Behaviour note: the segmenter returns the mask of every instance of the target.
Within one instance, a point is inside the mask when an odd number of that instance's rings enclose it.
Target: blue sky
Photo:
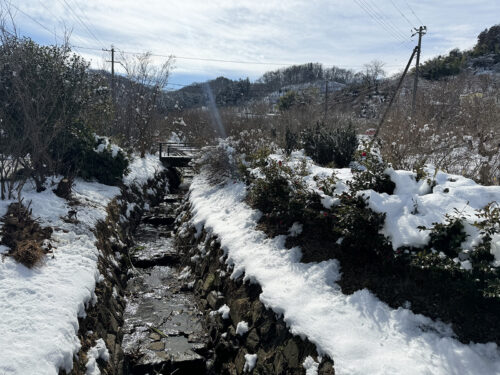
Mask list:
[[[155,61],[160,64],[169,55],[176,56],[170,82],[184,84],[214,78],[222,75],[232,79],[245,78],[256,79],[265,72],[290,64],[314,62],[361,70],[364,64],[377,60],[384,62],[386,70],[391,74],[403,69],[416,41],[414,37],[411,41],[411,28],[423,24],[429,29],[423,40],[423,59],[446,53],[453,48],[467,49],[473,46],[480,31],[499,22],[500,0],[431,0],[287,0],[242,0],[184,1],[160,0],[11,0],[11,8],[18,31],[42,44],[60,42],[66,30],[71,32],[70,41],[77,52],[92,61],[92,67],[109,69],[109,55],[101,50],[112,45],[121,51],[142,53],[148,51],[156,54]],[[213,61],[209,59],[239,61],[244,63]]]

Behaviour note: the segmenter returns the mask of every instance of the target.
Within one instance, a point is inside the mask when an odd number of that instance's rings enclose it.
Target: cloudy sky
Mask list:
[[[152,52],[158,64],[169,55],[176,56],[170,82],[180,84],[202,81],[222,75],[227,77],[256,79],[266,71],[292,64],[315,62],[358,70],[374,59],[384,62],[386,71],[392,74],[403,69],[417,39],[411,38],[412,27],[427,25],[428,32],[423,39],[423,59],[445,53],[454,48],[466,49],[473,46],[479,32],[500,22],[500,0],[286,0],[84,0],[9,0],[18,32],[42,44],[60,43],[65,30],[71,32],[70,40],[75,50],[91,61],[94,67],[109,69],[109,54],[101,50],[113,45],[127,56],[133,53]]]

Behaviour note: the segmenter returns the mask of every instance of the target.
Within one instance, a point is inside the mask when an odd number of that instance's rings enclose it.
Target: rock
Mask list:
[[[233,301],[230,305],[230,316],[233,322],[236,324],[241,321],[246,319],[247,316],[249,311],[249,306],[250,306],[248,298],[241,298]]]
[[[261,337],[265,340],[267,340],[270,336],[274,330],[274,325],[270,319],[266,319],[258,328],[259,333]]]
[[[299,349],[294,339],[290,339],[286,345],[283,350],[283,354],[287,362],[289,367],[297,367],[299,363]]]
[[[252,304],[251,313],[252,311],[252,322],[255,324],[261,317],[264,310],[264,306],[263,305],[259,300],[255,300]]]
[[[246,361],[245,358],[245,354],[248,354],[248,351],[244,348],[242,348],[238,353],[234,361],[235,366],[238,373],[239,374],[243,373],[243,371],[244,365]]]
[[[165,348],[165,343],[161,341],[156,341],[152,343],[148,346],[148,349],[155,351],[163,351]]]
[[[285,374],[285,359],[282,352],[281,351],[277,351],[274,357],[273,366],[274,364],[274,373],[277,374]]]
[[[161,335],[157,334],[159,333],[154,332],[152,333],[150,333],[149,338],[153,340],[154,341],[159,341],[161,339]]]
[[[202,291],[206,294],[212,289],[215,279],[215,275],[213,273],[209,273],[205,279],[205,280],[202,287]]]
[[[318,374],[321,375],[335,375],[335,371],[331,362],[327,361],[323,361],[319,366],[318,370]]]
[[[111,350],[114,350],[116,341],[116,336],[113,334],[108,333],[106,337],[105,344],[106,342],[106,347]]]
[[[223,301],[224,299],[215,291],[211,291],[208,295],[207,297],[207,301],[208,303],[212,309],[218,309],[221,305],[222,307]]]
[[[260,341],[259,337],[255,328],[251,329],[246,339],[246,346],[253,352],[255,352],[256,351],[258,346],[259,346]]]

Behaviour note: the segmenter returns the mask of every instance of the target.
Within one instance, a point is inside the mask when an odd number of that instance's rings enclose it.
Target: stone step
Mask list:
[[[131,253],[131,261],[134,266],[140,268],[148,268],[157,265],[176,265],[179,261],[179,257],[174,247],[174,242],[173,238],[158,237],[155,239],[149,238],[138,240],[135,247]]]
[[[183,195],[181,194],[166,194],[164,197],[164,202],[167,203],[178,203],[183,199]]]
[[[168,225],[166,226],[172,225],[175,221],[176,217],[174,215],[166,214],[147,214],[142,217],[142,222],[145,223],[153,225]]]
[[[124,335],[122,344],[125,358],[125,374],[198,374],[206,374],[206,368],[204,355],[207,351],[208,338],[202,326],[202,313],[197,309],[194,294],[182,292],[184,282],[176,269],[169,267],[155,266],[130,279],[127,285],[127,304],[124,315],[124,324],[123,329]]]

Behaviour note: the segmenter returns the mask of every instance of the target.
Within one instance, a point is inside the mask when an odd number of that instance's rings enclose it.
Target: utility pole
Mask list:
[[[325,108],[324,121],[326,122],[327,113],[328,109],[328,86],[329,82],[330,81],[326,80],[325,85]]]
[[[110,50],[106,49],[102,49],[104,50],[102,51],[111,52],[111,60],[107,60],[106,62],[110,62],[111,64],[111,90],[113,102],[114,104],[115,94],[115,69],[114,71],[115,60],[114,56],[115,54],[115,50],[113,45],[111,45],[111,49]]]
[[[413,95],[412,100],[412,108],[411,117],[413,118],[415,113],[416,101],[416,96],[418,83],[419,69],[419,65],[421,50],[421,44],[422,36],[425,35],[427,29],[426,26],[421,26],[417,29],[414,30],[416,31],[412,36],[418,34],[419,36],[417,50],[416,65],[414,81]]]
[[[388,105],[388,106],[383,114],[372,140],[369,146],[371,147],[378,136],[380,130],[390,109],[397,94],[407,73],[412,61],[414,57],[417,52],[418,47],[415,47],[410,58],[400,79],[397,86],[395,91]]]

